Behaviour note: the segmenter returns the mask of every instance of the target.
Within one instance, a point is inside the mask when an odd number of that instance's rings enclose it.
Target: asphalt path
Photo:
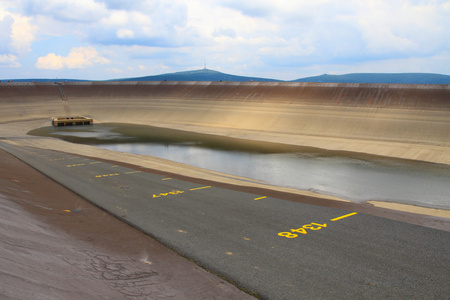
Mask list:
[[[93,203],[150,235],[187,258],[233,283],[248,292],[264,299],[378,299],[382,298],[405,299],[448,299],[450,292],[450,232],[410,224],[345,210],[300,203],[181,180],[150,172],[141,167],[130,168],[94,159],[48,150],[19,147],[0,142],[1,147],[40,171]]]

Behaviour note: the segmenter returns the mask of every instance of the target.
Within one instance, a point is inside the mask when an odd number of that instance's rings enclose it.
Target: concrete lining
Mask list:
[[[74,114],[92,117],[99,122],[123,122],[153,125],[229,136],[338,150],[352,151],[450,164],[450,107],[449,86],[361,85],[329,84],[229,83],[162,82],[155,83],[63,83],[64,97],[56,84],[0,84],[0,143],[8,149],[10,145],[54,150],[123,163],[123,168],[130,165],[197,178],[251,188],[271,189],[291,194],[306,194],[295,190],[266,186],[217,173],[151,157],[115,152],[87,145],[76,145],[61,140],[25,135],[30,129],[51,125],[51,116],[62,115],[70,109]],[[7,293],[29,298],[48,294],[49,289],[58,295],[77,297],[129,295],[130,291],[146,292],[163,297],[199,298],[190,287],[184,294],[180,286],[201,285],[200,293],[205,297],[242,299],[246,295],[225,285],[222,280],[207,277],[189,264],[173,260],[173,256],[156,257],[153,252],[142,256],[140,251],[151,246],[122,227],[113,227],[110,218],[93,212],[73,195],[55,185],[48,191],[49,183],[39,173],[22,177],[28,170],[8,158],[2,169],[14,171],[3,176],[6,183],[4,190],[12,191],[16,201],[32,212],[65,223],[63,229],[51,230],[56,222],[44,223],[27,214],[1,197],[6,236],[7,280]],[[281,274],[280,284],[260,285],[272,293],[278,298],[287,297],[291,282],[298,283],[292,291],[314,291],[316,296],[325,294],[389,296],[434,295],[438,297],[446,293],[444,270],[446,233],[449,211],[426,209],[419,211],[414,208],[408,216],[413,222],[402,216],[402,221],[422,225],[413,227],[363,214],[347,223],[310,236],[309,243],[297,243],[295,248],[285,239],[281,240],[279,249],[284,248],[293,256],[274,254],[273,248],[256,246],[250,238],[237,236],[239,244],[248,244],[246,249],[257,249],[257,255],[251,256],[247,251],[220,252],[225,258],[227,268],[231,259],[246,262],[239,271],[229,272],[233,278],[272,279]],[[49,269],[69,271],[71,278],[58,280]],[[375,207],[385,219],[400,214]],[[166,271],[172,263],[175,269],[172,274],[157,277],[158,269]],[[265,269],[273,261],[281,263],[271,270],[276,276],[267,276]],[[235,220],[249,215],[244,209],[240,214],[229,222],[240,229]],[[105,272],[97,267],[100,258],[110,276],[96,277]],[[29,154],[36,161],[41,161],[47,151]],[[387,203],[371,202],[359,206],[372,210],[371,204],[381,206]],[[289,270],[299,259],[293,276],[279,270]],[[386,208],[407,211],[409,206],[393,207],[389,202]],[[417,217],[416,213],[438,215],[442,218]],[[273,239],[267,235],[256,234],[254,240]],[[62,246],[67,250],[62,261],[58,255]],[[307,209],[302,214],[317,217],[319,210],[313,213]],[[87,287],[82,294],[77,293],[80,283]],[[192,272],[183,271],[179,264],[190,266]],[[47,197],[59,188],[58,197]],[[149,256],[155,263],[148,271]],[[261,258],[262,264],[254,263],[253,257]],[[53,168],[53,163],[42,161],[43,165]],[[123,197],[122,204],[134,203]],[[82,178],[81,169],[74,178]],[[214,254],[213,248],[201,247]],[[9,258],[23,257],[19,262]],[[169,281],[158,284],[162,277]],[[55,159],[60,165],[65,170],[64,163]],[[442,230],[431,230],[422,226],[437,228]],[[136,274],[143,275],[135,282]],[[220,213],[208,214],[221,217]],[[285,277],[293,280],[282,282]],[[182,284],[175,282],[180,277]],[[208,246],[217,244],[209,241]]]
[[[207,133],[321,148],[332,150],[348,151],[450,164],[450,85],[357,84],[326,83],[199,82],[80,82],[74,83],[0,83],[0,123],[49,117],[64,114],[69,106],[72,113],[90,117],[99,122],[119,122],[158,126]],[[60,95],[64,89],[64,100]]]
[[[122,122],[157,126],[218,135],[334,150],[356,152],[450,165],[450,85],[355,84],[327,83],[191,82],[82,82],[78,83],[0,83],[0,132],[4,140],[15,145],[57,150],[147,167],[191,177],[245,186],[259,186],[251,182],[161,159],[114,152],[87,145],[76,145],[56,139],[32,137],[25,135],[30,129],[51,125],[51,116],[63,116],[66,111],[93,118],[95,122]],[[267,187],[274,190],[325,198],[330,198],[308,192],[278,187]],[[407,208],[421,214],[438,215],[433,211],[423,211],[414,206]],[[60,88],[64,89],[64,97],[61,96]],[[442,215],[448,218],[448,210]]]

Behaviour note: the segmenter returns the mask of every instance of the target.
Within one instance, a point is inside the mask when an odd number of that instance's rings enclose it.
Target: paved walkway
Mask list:
[[[450,292],[448,284],[449,266],[450,232],[423,227],[372,216],[363,213],[282,200],[268,195],[245,192],[173,178],[137,167],[117,165],[113,163],[44,149],[9,147],[10,150],[33,166],[92,202],[161,241],[176,251],[243,288],[265,299],[331,298],[335,299],[362,298],[366,299],[393,298],[445,298]]]
[[[4,151],[0,151],[0,299],[190,299],[194,300],[201,299],[255,299],[227,282],[208,272],[170,250],[147,235],[115,218]]]

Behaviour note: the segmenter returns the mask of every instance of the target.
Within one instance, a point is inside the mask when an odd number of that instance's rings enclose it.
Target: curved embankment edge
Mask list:
[[[25,139],[26,131],[36,127],[50,125],[49,118],[53,116],[80,115],[88,116],[99,122],[122,122],[157,126],[220,135],[341,151],[346,151],[446,164],[450,164],[450,85],[422,85],[279,83],[192,82],[87,82],[81,83],[0,83],[0,125],[4,136],[18,144],[52,149],[91,156],[94,149],[80,149],[87,146],[67,146],[49,139]],[[125,155],[113,159],[142,166],[144,158]],[[176,170],[192,176],[212,176],[196,169],[197,175],[188,170],[189,166]],[[168,162],[157,162],[158,166],[166,169]],[[219,181],[224,180],[226,176],[216,174]],[[31,119],[40,120],[35,122],[19,122]],[[246,180],[236,179],[242,183]]]

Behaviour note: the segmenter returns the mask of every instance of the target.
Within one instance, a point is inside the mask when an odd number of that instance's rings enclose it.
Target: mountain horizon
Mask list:
[[[450,84],[450,75],[427,73],[353,73],[338,75],[325,74],[291,80],[281,80],[269,78],[244,76],[229,74],[205,68],[203,69],[184,71],[154,75],[104,80],[63,79],[19,79],[1,80],[1,82],[70,82],[97,81],[212,81],[257,82],[311,82],[334,83],[367,83],[390,84]]]

